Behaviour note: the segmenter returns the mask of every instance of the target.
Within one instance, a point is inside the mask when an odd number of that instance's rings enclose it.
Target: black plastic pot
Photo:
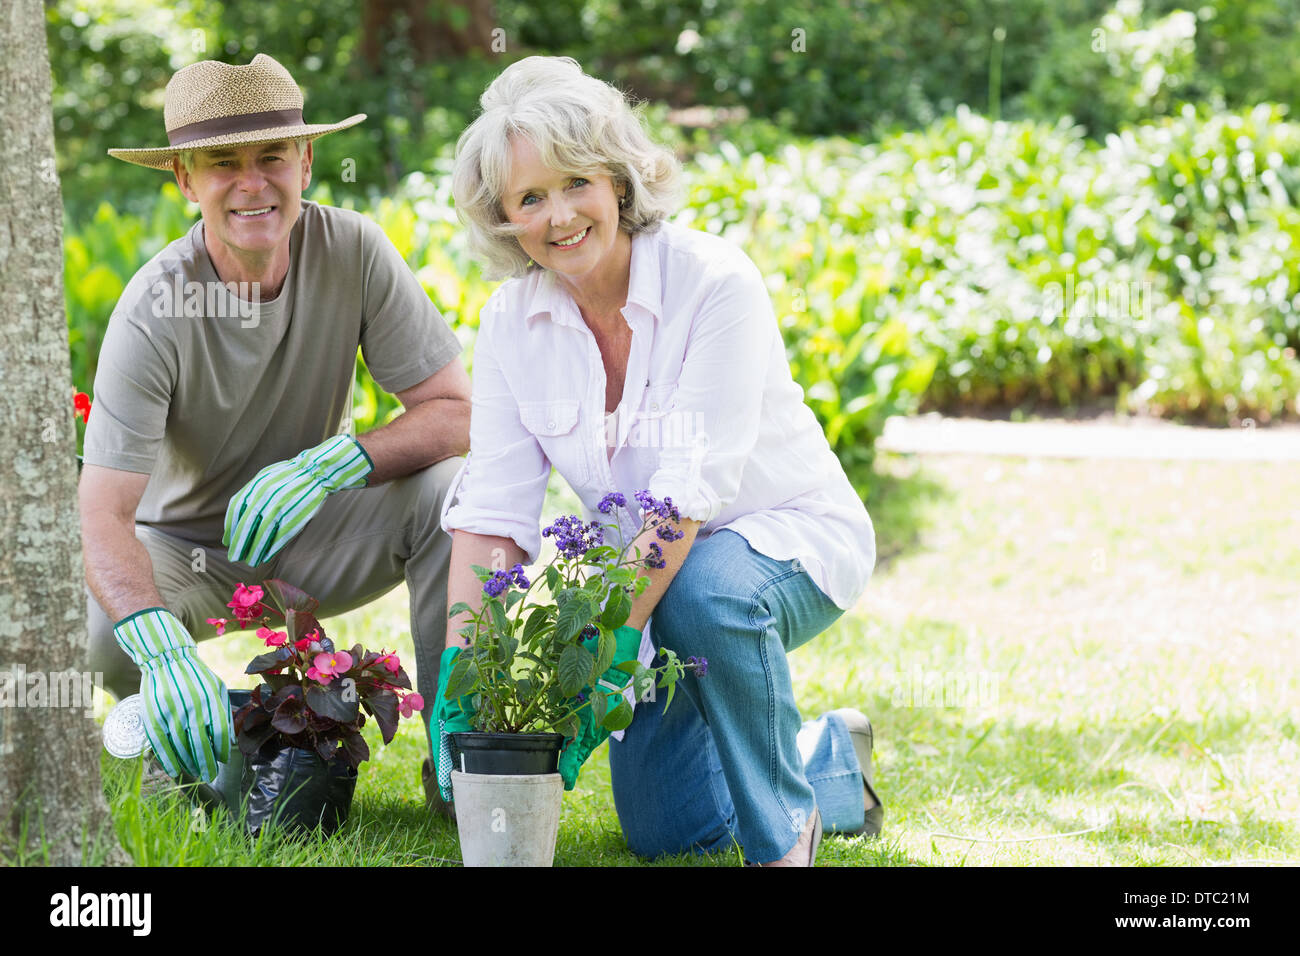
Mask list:
[[[559,734],[516,734],[461,732],[451,734],[453,768],[466,773],[516,775],[558,773],[558,760],[565,738]]]
[[[313,749],[287,748],[267,754],[260,752],[245,760],[241,787],[246,801],[245,825],[250,834],[255,835],[268,823],[297,830],[320,829],[327,837],[341,827],[348,817],[357,779],[357,771],[338,758],[324,760]]]
[[[232,738],[229,759],[225,762],[218,762],[218,777],[210,783],[200,781],[185,774],[181,774],[181,783],[187,785],[186,789],[194,803],[211,813],[224,808],[237,817],[240,813],[242,796],[242,781],[244,758],[236,743]],[[232,715],[250,702],[252,691],[243,689],[232,689],[229,693]]]

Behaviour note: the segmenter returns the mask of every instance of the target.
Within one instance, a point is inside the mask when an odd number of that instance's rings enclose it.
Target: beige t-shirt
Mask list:
[[[353,379],[358,345],[377,384],[392,393],[411,388],[458,356],[462,346],[380,227],[359,213],[305,201],[290,238],[290,267],[278,298],[256,307],[235,297],[220,282],[204,246],[202,221],[143,266],[127,285],[111,317],[100,354],[84,448],[85,463],[150,475],[135,520],[203,544],[219,545],[229,499],[266,465],[292,457],[346,429],[351,417]]]

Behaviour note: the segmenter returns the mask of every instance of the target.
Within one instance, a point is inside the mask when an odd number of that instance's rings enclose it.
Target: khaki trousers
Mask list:
[[[224,547],[191,541],[139,524],[135,531],[151,557],[155,581],[167,608],[180,619],[197,643],[217,636],[207,618],[233,617],[226,605],[237,583],[254,584],[276,577],[297,586],[322,602],[316,615],[322,619],[339,615],[375,600],[404,580],[410,593],[410,626],[415,648],[415,685],[423,698],[426,735],[436,696],[439,660],[446,642],[448,569],[452,538],[439,527],[443,500],[464,459],[456,456],[396,480],[375,486],[330,494],[309,524],[273,560],[256,567],[228,560]],[[139,691],[140,671],[114,641],[113,625],[87,588],[91,671],[103,673],[104,687],[119,699]],[[382,633],[363,642],[368,650],[393,645]]]

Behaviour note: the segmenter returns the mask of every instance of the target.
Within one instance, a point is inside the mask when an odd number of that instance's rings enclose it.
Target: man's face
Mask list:
[[[226,253],[239,259],[249,255],[270,254],[286,243],[300,213],[302,192],[310,183],[312,144],[308,142],[299,156],[297,144],[287,141],[195,151],[192,172],[187,172],[177,158],[173,164],[182,194],[200,206],[205,229],[205,239],[210,251],[223,259]]]

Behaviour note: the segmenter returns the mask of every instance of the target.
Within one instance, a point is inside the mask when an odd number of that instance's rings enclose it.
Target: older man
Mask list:
[[[112,314],[102,348],[86,436],[80,500],[89,600],[92,663],[116,697],[142,692],[149,742],[168,773],[212,779],[232,744],[227,689],[196,654],[195,640],[210,638],[236,585],[281,577],[320,599],[322,617],[372,601],[405,578],[409,588],[419,690],[432,703],[445,633],[449,539],[437,524],[443,498],[468,449],[469,385],[457,340],[379,226],[359,214],[302,200],[311,176],[313,138],[357,124],[364,113],[328,126],[303,122],[301,92],[287,71],[269,56],[259,55],[245,67],[205,60],[175,74],[165,92],[166,147],[109,150],[120,160],[173,173],[183,193],[201,208],[201,221],[147,263],[131,280]],[[358,345],[376,381],[398,398],[405,410],[392,423],[355,438],[347,434]]]

